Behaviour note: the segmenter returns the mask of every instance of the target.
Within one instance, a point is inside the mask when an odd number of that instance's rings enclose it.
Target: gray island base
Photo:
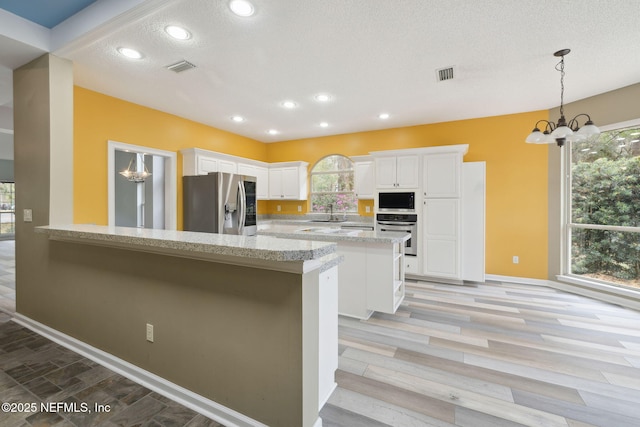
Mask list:
[[[231,425],[322,426],[319,411],[335,387],[334,373],[337,367],[337,266],[341,260],[334,243],[290,240],[264,236],[250,237],[84,225],[39,227],[34,230],[49,241],[41,262],[46,263],[47,278],[39,287],[29,286],[19,296],[18,321],[32,327],[39,325],[106,354],[168,384],[169,394],[174,392],[195,409]],[[153,324],[153,342],[146,340],[146,327]]]

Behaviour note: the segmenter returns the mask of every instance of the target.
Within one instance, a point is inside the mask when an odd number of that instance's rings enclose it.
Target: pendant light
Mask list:
[[[554,56],[562,58],[555,68],[561,73],[560,85],[561,83],[560,113],[560,117],[557,123],[550,122],[546,120],[539,120],[532,131],[524,141],[528,143],[545,144],[556,143],[560,148],[564,145],[566,141],[577,141],[586,139],[587,137],[600,134],[600,130],[596,127],[588,114],[581,113],[576,116],[567,123],[564,114],[564,56],[570,53],[570,49],[563,49],[554,53]],[[586,117],[585,123],[581,128],[577,120],[582,116]],[[546,124],[542,133],[538,127],[540,123]]]
[[[148,177],[152,175],[148,170],[144,161],[144,154],[136,153],[131,159],[127,168],[119,173],[121,175],[125,177],[129,181],[137,183],[143,183]]]

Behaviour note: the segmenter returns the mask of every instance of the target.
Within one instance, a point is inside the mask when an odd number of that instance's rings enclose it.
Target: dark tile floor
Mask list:
[[[112,427],[119,426],[169,427],[178,426],[194,427],[222,425],[156,393],[13,322],[9,314],[0,312],[0,401],[3,405],[0,414],[0,427],[48,426],[75,427],[98,426]],[[40,405],[48,403],[48,407],[44,408]]]

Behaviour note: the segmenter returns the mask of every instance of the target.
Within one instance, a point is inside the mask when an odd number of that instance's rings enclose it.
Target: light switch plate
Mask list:
[[[23,218],[24,222],[32,222],[33,218],[32,217],[32,209],[24,209],[23,212]]]

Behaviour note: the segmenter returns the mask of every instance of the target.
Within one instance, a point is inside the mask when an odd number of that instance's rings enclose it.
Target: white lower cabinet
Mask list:
[[[385,313],[394,313],[404,298],[405,293],[404,284],[404,245],[399,243],[395,243],[391,245],[387,245],[369,244],[367,250],[367,304],[369,309]]]
[[[338,367],[338,268],[337,266],[320,273],[319,282],[320,293],[319,294],[319,312],[321,317],[319,319],[319,353],[318,366],[319,370],[318,399],[318,409],[322,408],[336,387],[335,377],[335,373]]]
[[[368,319],[374,311],[394,314],[404,297],[405,293],[404,282],[404,246],[399,243],[382,244],[338,241],[338,253],[346,258],[340,265],[339,270],[338,312],[342,315],[363,319]]]
[[[339,314],[362,319],[368,318],[373,312],[367,308],[367,278],[365,273],[367,268],[367,254],[365,249],[362,244],[347,242],[338,242],[338,253],[344,256],[344,260],[339,266],[339,305],[338,310]]]
[[[426,199],[424,203],[423,218],[423,243],[422,248],[424,253],[423,264],[423,275],[453,279],[461,279],[460,256],[460,199]]]
[[[405,268],[405,274],[412,274],[416,275],[420,274],[419,265],[419,261],[417,257],[413,256],[409,256],[405,254],[404,260]]]

